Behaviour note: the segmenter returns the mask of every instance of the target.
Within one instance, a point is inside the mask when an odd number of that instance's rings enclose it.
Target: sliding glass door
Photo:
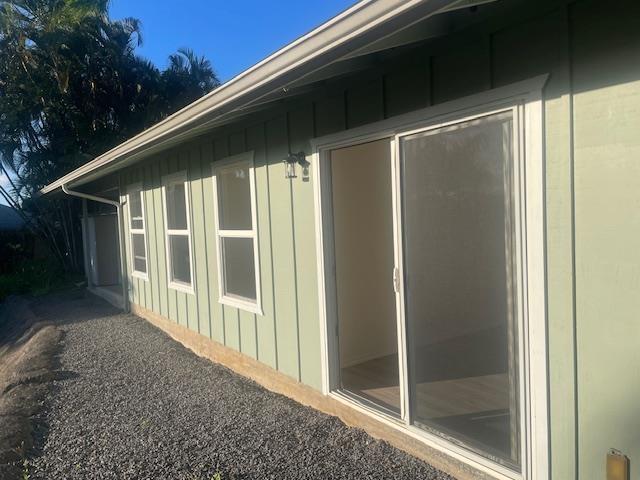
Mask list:
[[[521,439],[518,378],[518,362],[514,243],[513,173],[514,145],[512,112],[508,111],[450,125],[399,136],[405,288],[405,318],[408,340],[407,345],[410,421],[421,428],[463,445],[511,468],[520,469]]]
[[[523,460],[525,430],[524,352],[526,298],[523,294],[525,267],[522,234],[521,170],[519,116],[515,108],[382,136],[358,143],[339,143],[324,149],[323,192],[326,232],[328,285],[327,290],[330,379],[331,389],[428,437],[438,436],[471,453],[502,466],[504,472],[526,472],[529,467]]]

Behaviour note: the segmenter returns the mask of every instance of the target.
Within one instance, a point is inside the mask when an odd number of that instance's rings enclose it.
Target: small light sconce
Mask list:
[[[296,163],[302,167],[303,181],[309,181],[309,169],[310,163],[306,159],[306,154],[302,151],[296,153],[290,153],[283,161],[285,168],[285,178],[290,179],[297,178]]]

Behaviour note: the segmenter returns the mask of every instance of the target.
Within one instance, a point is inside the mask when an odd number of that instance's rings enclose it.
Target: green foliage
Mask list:
[[[101,154],[152,125],[216,87],[219,83],[209,61],[184,48],[169,57],[169,67],[162,72],[150,62],[134,53],[142,41],[140,20],[132,18],[115,21],[108,18],[108,0],[0,0],[0,177],[4,171],[12,180],[11,187],[0,192],[11,205],[23,211],[33,228],[52,244],[52,250],[66,267],[79,267],[80,260],[77,224],[78,206],[63,205],[61,200],[37,198],[35,194],[45,185]]]
[[[0,275],[0,302],[10,295],[25,294],[29,294],[37,296],[72,287],[74,283],[83,279],[79,275],[66,273],[58,261],[53,258],[38,260],[27,260],[18,266],[13,273]]]
[[[31,476],[29,472],[29,465],[28,460],[25,459],[23,462],[22,469],[22,480],[28,480],[32,477]]]
[[[0,260],[0,275],[13,272],[26,260],[34,257],[35,245],[35,237],[27,231],[11,232],[0,232]]]

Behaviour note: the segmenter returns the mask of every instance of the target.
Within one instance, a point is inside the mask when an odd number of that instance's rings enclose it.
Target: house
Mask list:
[[[218,361],[276,391],[344,419],[460,478],[598,480],[633,467],[636,479],[640,460],[640,347],[640,248],[640,3],[635,1],[557,0],[364,0],[160,123],[47,186],[42,194],[67,194],[85,199],[84,231],[91,288],[160,327],[198,353]],[[100,262],[121,268],[102,277]]]

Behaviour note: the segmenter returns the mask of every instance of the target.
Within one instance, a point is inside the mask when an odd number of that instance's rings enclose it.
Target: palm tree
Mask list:
[[[190,48],[180,48],[176,53],[169,56],[169,65],[163,73],[163,77],[166,90],[164,96],[169,100],[168,111],[175,111],[187,105],[219,85],[220,83],[209,60],[198,56]]]
[[[34,198],[41,187],[141,131],[212,89],[219,84],[209,61],[185,48],[171,56],[168,69],[162,73],[150,62],[136,55],[135,50],[142,42],[140,21],[131,17],[113,22],[108,15],[108,0],[0,0],[0,173],[9,178],[9,187],[0,187],[0,196],[29,220],[33,229],[49,241],[54,252],[68,269],[77,269],[81,263],[74,217],[78,215],[78,205],[69,200]]]

